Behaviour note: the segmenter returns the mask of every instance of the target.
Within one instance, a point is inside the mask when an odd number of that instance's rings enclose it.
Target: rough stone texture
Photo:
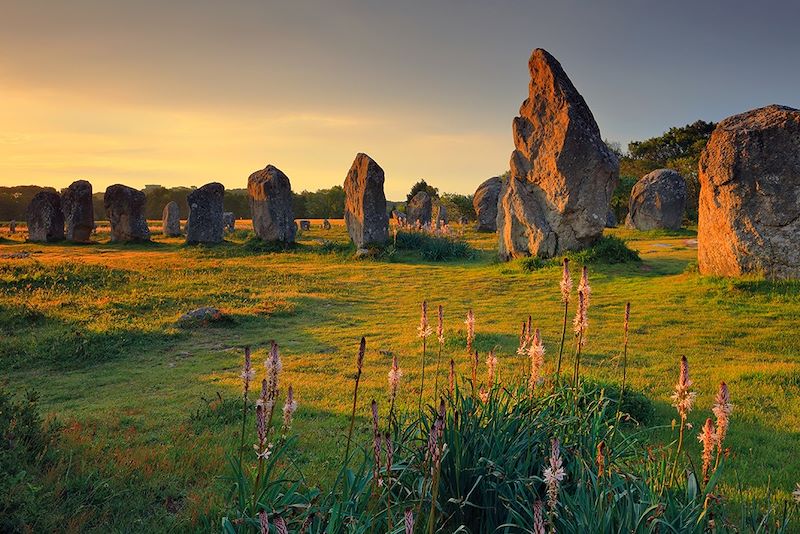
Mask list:
[[[177,322],[177,326],[184,327],[207,326],[212,323],[220,322],[226,320],[227,318],[219,309],[209,306],[205,306],[187,312],[181,315]]]
[[[678,230],[681,226],[686,204],[687,192],[686,181],[679,173],[670,169],[658,169],[642,177],[634,186],[631,192],[629,203],[629,208],[625,223],[627,227],[642,230],[665,229]]]
[[[223,206],[224,192],[224,187],[221,183],[212,182],[192,191],[187,197],[189,208],[189,213],[186,226],[186,240],[188,244],[213,244],[222,242],[224,238]]]
[[[476,190],[473,197],[473,204],[477,217],[477,221],[476,230],[480,232],[495,232],[497,228],[497,222],[498,202],[500,193],[502,186],[502,179],[499,177],[492,177],[482,183]]]
[[[366,154],[358,153],[344,181],[345,201],[344,217],[348,232],[357,249],[365,248],[370,245],[381,245],[388,241],[389,234],[387,209],[384,191],[384,170],[371,158]]]
[[[605,227],[608,228],[616,228],[618,224],[616,216],[614,212],[614,211],[609,209],[608,214],[607,212]]]
[[[150,232],[145,218],[144,211],[146,199],[143,192],[124,185],[117,184],[107,187],[104,197],[104,207],[111,226],[111,242],[127,242],[150,241]]]
[[[165,205],[162,214],[162,234],[169,237],[176,237],[181,235],[180,214],[180,210],[178,205],[175,201],[171,201]]]
[[[310,221],[306,220],[302,220],[298,223],[300,224],[300,229],[303,231],[308,231],[311,229],[311,225]]]
[[[433,224],[436,228],[440,228],[448,224],[448,219],[446,207],[439,202],[435,202],[432,209],[432,214],[431,219]]]
[[[234,213],[230,212],[223,212],[223,223],[225,231],[231,232],[235,231],[235,218]]]
[[[94,228],[94,212],[92,198],[92,186],[88,181],[80,180],[74,182],[62,192],[61,203],[66,229],[66,239],[75,242],[89,242]]]
[[[294,243],[297,227],[294,218],[290,180],[281,170],[271,165],[267,165],[264,169],[252,173],[248,179],[248,192],[253,226],[256,235],[264,241],[288,243]]]
[[[38,242],[53,242],[65,239],[64,226],[64,220],[60,196],[53,191],[44,190],[38,193],[33,197],[26,210],[26,217],[28,232],[28,240]]]
[[[510,161],[511,177],[503,184],[498,209],[499,254],[504,259],[529,255],[548,257],[589,246],[602,236],[610,201],[618,180],[618,160],[602,141],[599,129],[590,110],[555,58],[541,48],[533,52],[529,62],[530,75],[529,96],[520,107],[520,114],[513,122],[515,148]]]
[[[406,210],[406,214],[408,223],[414,225],[419,224],[423,226],[430,225],[432,219],[433,203],[431,198],[426,191],[418,191],[407,205]]]
[[[729,276],[751,273],[760,273],[770,278],[800,278],[800,110],[773,105],[727,118],[718,124],[701,156],[699,167],[700,186],[698,236],[698,261],[700,273]]]

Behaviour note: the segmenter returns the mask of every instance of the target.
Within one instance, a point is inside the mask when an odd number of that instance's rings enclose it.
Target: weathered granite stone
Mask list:
[[[92,186],[88,181],[80,180],[74,182],[62,192],[61,202],[66,228],[66,239],[75,242],[89,242],[94,228],[94,212],[92,198]]]
[[[253,225],[256,235],[264,241],[287,243],[294,243],[297,229],[292,206],[292,194],[290,180],[280,169],[268,164],[264,169],[252,173],[248,179],[248,191]]]
[[[344,181],[345,201],[344,219],[351,239],[359,250],[371,245],[379,246],[385,244],[388,240],[389,235],[388,226],[388,219],[384,189],[384,170],[366,154],[358,153]]]
[[[219,183],[213,182],[192,191],[187,197],[189,208],[189,214],[186,226],[186,240],[188,244],[214,244],[222,242],[224,238],[223,212],[224,186]]]
[[[55,242],[65,239],[64,226],[64,220],[60,197],[55,191],[45,190],[36,194],[26,208],[26,217],[28,232],[28,240],[35,242]]]
[[[117,184],[107,187],[104,197],[104,208],[111,225],[111,242],[137,242],[150,240],[150,233],[144,213],[146,198],[143,192],[124,185]]]

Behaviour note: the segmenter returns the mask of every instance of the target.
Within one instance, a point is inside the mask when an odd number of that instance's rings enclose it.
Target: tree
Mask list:
[[[431,198],[435,199],[439,198],[438,189],[433,187],[426,183],[426,182],[423,178],[416,183],[412,187],[410,192],[407,196],[407,202],[410,202],[413,197],[420,191],[426,191]]]

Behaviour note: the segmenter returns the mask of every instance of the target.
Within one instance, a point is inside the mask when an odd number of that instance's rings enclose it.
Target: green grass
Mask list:
[[[155,236],[153,245],[110,245],[102,232],[93,246],[27,244],[8,240],[0,245],[0,254],[30,250],[28,259],[0,259],[0,367],[11,390],[37,389],[45,412],[64,423],[59,446],[63,462],[52,469],[47,480],[58,491],[46,510],[69,530],[127,531],[202,530],[217,526],[224,507],[226,452],[234,447],[239,429],[227,410],[238,395],[242,345],[254,345],[256,361],[263,360],[270,339],[281,344],[285,384],[292,383],[300,406],[297,415],[299,466],[312,482],[327,483],[339,461],[346,435],[354,362],[360,336],[368,338],[356,437],[362,442],[369,440],[368,408],[371,398],[386,399],[386,376],[393,353],[398,355],[408,384],[419,384],[419,346],[416,334],[420,301],[445,306],[446,358],[454,357],[461,373],[470,373],[463,347],[466,309],[475,309],[478,350],[498,349],[501,377],[521,374],[524,362],[515,354],[520,322],[530,314],[541,329],[549,363],[557,356],[562,316],[558,266],[546,266],[529,273],[495,259],[496,235],[467,232],[465,238],[475,253],[469,258],[439,263],[404,254],[389,261],[353,261],[343,226],[304,232],[296,249],[269,253],[242,247],[250,233],[239,232],[217,247],[186,247],[181,240]],[[631,301],[630,385],[654,401],[653,425],[668,424],[676,415],[668,403],[680,355],[687,354],[699,396],[689,446],[698,447],[694,435],[709,412],[719,380],[729,382],[735,410],[727,445],[733,450],[722,487],[743,483],[747,494],[761,496],[770,485],[786,498],[800,478],[800,390],[799,285],[751,279],[730,280],[702,277],[686,268],[696,259],[692,232],[641,236],[627,229],[611,230],[640,254],[641,262],[589,265],[593,290],[588,343],[581,364],[585,373],[602,382],[618,382],[624,303]],[[182,312],[204,305],[216,306],[231,317],[231,323],[203,329],[179,329],[174,322]],[[405,389],[399,402],[416,405],[418,391]],[[666,431],[653,439],[671,439]]]

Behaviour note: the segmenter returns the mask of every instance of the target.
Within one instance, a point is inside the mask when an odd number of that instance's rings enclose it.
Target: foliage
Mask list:
[[[623,225],[626,217],[628,213],[630,197],[633,187],[639,179],[635,176],[629,176],[621,175],[618,184],[613,193],[610,206],[616,218],[618,225]]]
[[[544,520],[558,532],[704,532],[715,523],[718,532],[737,532],[752,524],[752,532],[787,532],[793,511],[768,498],[744,506],[738,526],[718,500],[716,487],[725,461],[706,482],[700,480],[689,461],[680,460],[686,474],[672,480],[669,471],[675,443],[656,449],[647,447],[642,430],[621,430],[614,403],[598,387],[582,385],[577,391],[564,383],[541,386],[532,392],[526,386],[500,385],[490,388],[484,401],[475,396],[476,384],[462,378],[452,396],[443,391],[443,417],[432,406],[393,425],[390,414],[384,413],[386,437],[378,439],[380,465],[376,465],[373,443],[365,447],[359,467],[352,471],[344,461],[334,484],[326,489],[310,486],[293,466],[293,441],[277,437],[259,486],[254,487],[254,470],[231,461],[236,496],[230,513],[222,520],[223,533],[258,532],[258,512],[266,513],[272,523],[284,521],[291,532],[396,532],[402,526],[405,512],[409,509],[415,519],[415,532],[482,532],[509,531],[536,532],[535,503],[548,503],[545,468],[549,467],[554,438],[558,439],[565,473],[553,508],[544,511]],[[386,443],[391,443],[393,454],[391,471],[385,460]],[[442,456],[439,463],[431,454],[436,448]]]
[[[612,235],[606,235],[593,245],[582,250],[567,252],[567,257],[582,265],[599,264],[617,264],[641,261],[638,252],[628,247],[624,240]],[[532,256],[519,259],[519,264],[522,271],[530,273],[546,267],[553,267],[561,264],[561,258],[543,259],[537,256]]]
[[[396,235],[393,246],[396,250],[405,251],[413,251],[417,253],[424,259],[430,261],[448,261],[473,257],[475,251],[465,240],[455,237],[431,234],[425,231],[411,230],[399,230]]]
[[[431,198],[435,199],[439,198],[439,192],[438,188],[433,187],[427,183],[423,178],[413,185],[407,197],[406,202],[410,202],[417,193],[421,191],[426,191]]]
[[[38,412],[38,395],[32,391],[28,391],[23,400],[16,400],[4,385],[0,384],[0,532],[15,532],[22,531],[29,520],[42,512],[41,506],[48,500],[47,495],[51,490],[39,482],[46,465],[53,460],[50,450],[56,431],[53,427],[45,427]]]
[[[465,195],[450,193],[445,193],[441,195],[440,202],[447,209],[448,219],[451,223],[459,221],[463,217],[471,223],[477,219],[473,204],[473,195]]]
[[[321,189],[314,192],[305,190],[299,193],[292,193],[292,203],[294,214],[296,218],[331,218],[338,219],[344,217],[345,194],[342,186],[335,186],[328,189]]]

